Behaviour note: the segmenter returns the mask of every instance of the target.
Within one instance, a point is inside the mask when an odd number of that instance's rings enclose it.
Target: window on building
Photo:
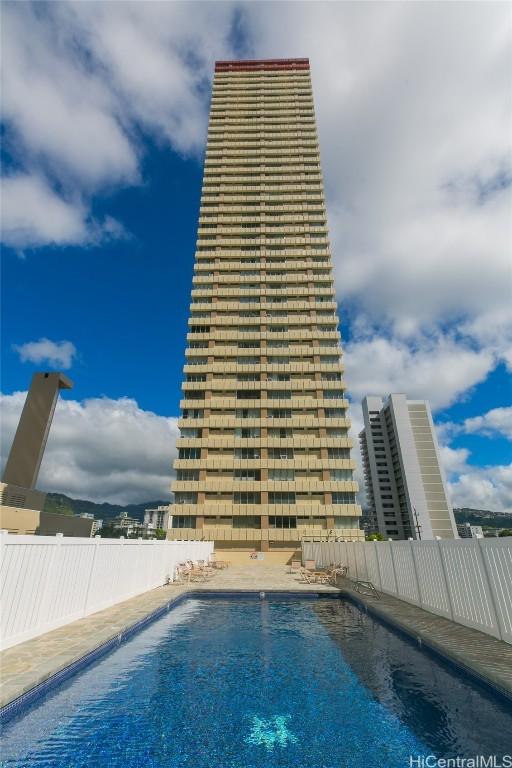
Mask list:
[[[172,515],[172,528],[176,528],[183,529],[181,528],[194,529],[196,526],[196,519],[194,516]]]
[[[274,419],[288,419],[292,417],[292,413],[291,409],[269,409],[267,412],[268,417]]]
[[[348,448],[340,448],[336,447],[334,448],[328,448],[328,458],[333,459],[339,459],[350,458],[350,452]]]
[[[294,459],[294,448],[269,448],[268,453],[269,458],[274,459]]]
[[[180,436],[183,438],[199,438],[202,434],[202,430],[199,428],[189,428],[182,427],[180,430]]]
[[[279,469],[273,468],[268,470],[268,479],[276,481],[293,481],[295,478],[295,473],[294,469]]]
[[[261,394],[259,390],[238,390],[236,393],[236,398],[244,400],[253,399],[260,399]]]
[[[242,438],[260,438],[260,428],[256,427],[245,427],[243,428],[235,428],[235,437]]]
[[[233,520],[233,528],[239,529],[241,528],[256,529],[260,529],[261,525],[261,518],[258,516],[234,516],[232,520]]]
[[[174,502],[176,505],[187,504],[197,504],[197,492],[175,492]]]
[[[295,529],[297,526],[297,522],[296,517],[280,516],[269,516],[269,528],[274,529]]]
[[[296,498],[294,492],[288,491],[271,491],[268,495],[268,500],[269,504],[295,504]]]
[[[235,414],[236,418],[246,419],[249,418],[260,418],[260,409],[249,408],[251,409],[236,409]]]
[[[332,493],[332,504],[356,504],[356,497],[355,493],[351,492],[343,492],[337,491]]]
[[[242,448],[235,448],[234,454],[235,458],[246,459],[260,459],[260,448],[248,448],[244,447]]]
[[[353,470],[349,469],[330,469],[329,471],[330,479],[336,481],[353,480]]]
[[[176,479],[179,481],[199,481],[199,469],[178,469]]]
[[[199,459],[201,456],[201,448],[196,448],[188,447],[186,448],[180,448],[178,452],[178,459]]]
[[[242,505],[251,504],[260,504],[261,495],[259,492],[249,491],[246,492],[242,491],[238,491],[233,493],[233,503]]]
[[[234,479],[238,480],[255,481],[260,481],[261,477],[261,471],[258,469],[245,468],[241,469],[235,469],[234,474]]]

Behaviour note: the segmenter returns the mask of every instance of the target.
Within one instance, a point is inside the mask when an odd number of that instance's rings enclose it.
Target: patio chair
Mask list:
[[[188,575],[188,581],[191,582],[195,581],[200,582],[206,582],[208,579],[208,574],[202,569],[194,568],[189,570]]]
[[[302,582],[308,584],[312,584],[316,583],[316,579],[312,571],[309,571],[303,568],[300,572]]]
[[[216,569],[221,570],[225,569],[229,567],[229,562],[225,560],[218,560],[215,553],[211,553],[213,554],[210,557],[210,565],[211,567]]]
[[[301,569],[301,561],[299,560],[292,560],[290,564],[289,571],[289,573],[299,573]]]
[[[316,566],[316,564],[315,560],[305,560],[305,566],[304,566],[307,571],[314,571]]]
[[[347,566],[338,565],[332,564],[329,570],[330,576],[333,582],[335,583],[338,577],[341,578],[347,578],[348,568]]]
[[[215,574],[215,570],[207,563],[203,560],[198,560],[197,562],[197,566],[200,570],[204,571],[207,575],[212,576]]]

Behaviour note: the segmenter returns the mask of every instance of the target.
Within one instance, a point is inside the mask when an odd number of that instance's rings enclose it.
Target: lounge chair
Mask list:
[[[302,582],[308,584],[312,584],[316,583],[316,579],[312,571],[309,571],[305,569],[302,569],[300,573]]]
[[[215,570],[207,563],[203,560],[198,560],[197,562],[197,566],[200,570],[204,571],[207,575],[212,576],[215,574]]]
[[[221,570],[229,567],[229,562],[224,560],[218,560],[214,552],[210,557],[210,566],[216,569],[217,569]]]

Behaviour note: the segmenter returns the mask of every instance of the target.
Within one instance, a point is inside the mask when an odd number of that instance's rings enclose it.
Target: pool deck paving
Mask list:
[[[337,586],[302,583],[298,574],[289,572],[286,566],[251,565],[247,566],[235,566],[219,571],[207,582],[176,583],[156,589],[0,652],[0,708],[13,701],[121,634],[180,595],[196,591],[205,592],[265,591],[307,593],[342,593],[385,622],[393,625],[436,653],[448,659],[475,677],[512,699],[512,646],[480,632],[457,624],[389,596],[381,595],[379,599],[358,594],[351,583],[342,579]]]

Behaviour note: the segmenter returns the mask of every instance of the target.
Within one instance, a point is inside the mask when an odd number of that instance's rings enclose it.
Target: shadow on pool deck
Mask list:
[[[115,637],[182,594],[197,591],[268,591],[314,593],[344,593],[383,620],[401,629],[485,682],[512,698],[512,647],[487,635],[462,626],[391,597],[382,596],[380,600],[363,597],[354,593],[349,582],[340,583],[341,590],[330,585],[304,584],[296,573],[291,574],[286,566],[260,566],[249,565],[232,567],[218,572],[207,582],[177,583],[151,591],[3,651],[0,655],[0,707],[4,706]]]

